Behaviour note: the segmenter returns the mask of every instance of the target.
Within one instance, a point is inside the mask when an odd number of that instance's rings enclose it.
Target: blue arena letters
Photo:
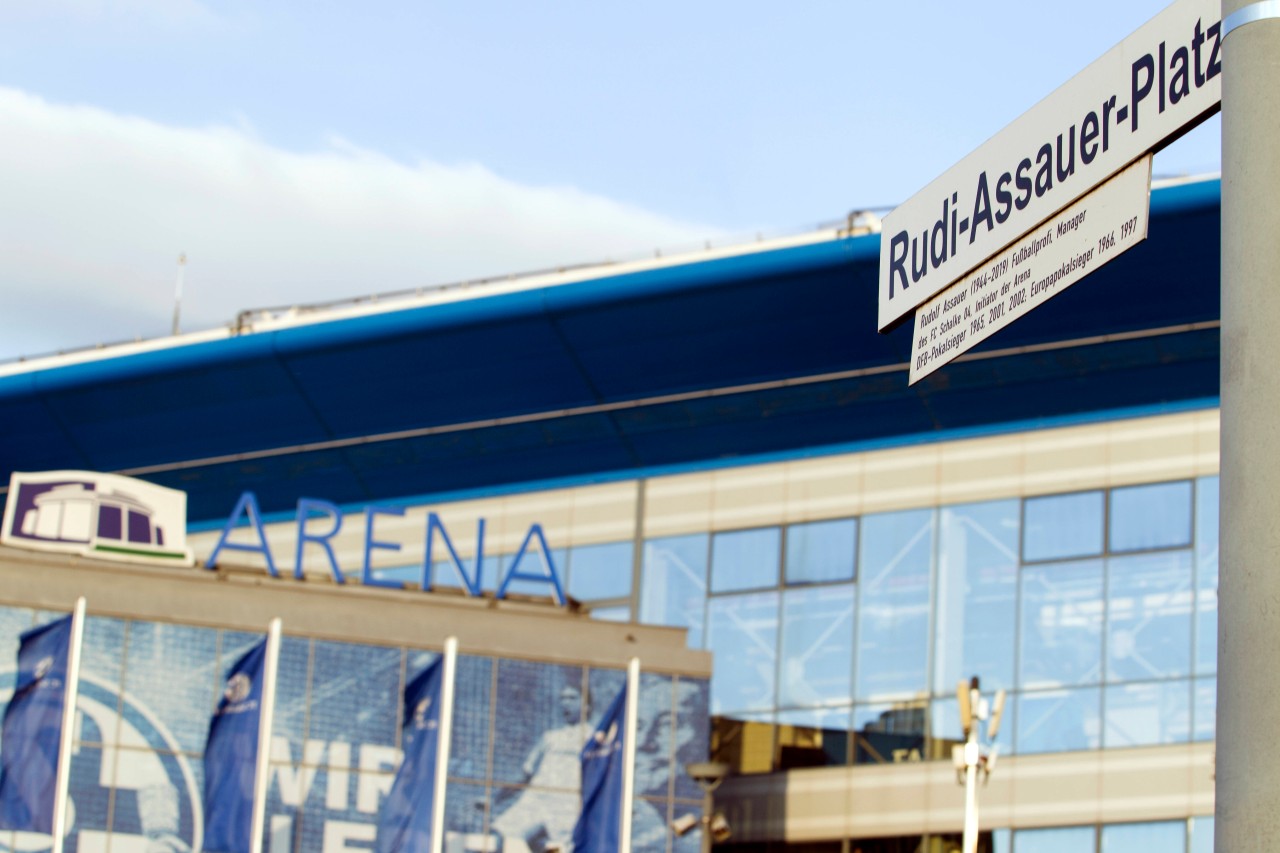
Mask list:
[[[270,575],[279,577],[254,492],[244,492],[238,500],[205,564],[206,569],[216,569],[218,558],[224,549],[261,554]],[[330,541],[342,528],[342,511],[331,502],[310,498],[300,498],[297,503],[296,522],[297,528],[294,575],[301,580],[304,549],[308,544],[320,547],[324,553],[335,581],[340,584],[346,581]],[[505,598],[510,583],[514,580],[547,584],[557,604],[563,606],[566,599],[553,554],[540,524],[535,523],[530,526],[519,549],[507,567],[496,591],[496,598]],[[436,543],[443,542],[450,564],[469,596],[482,595],[480,569],[484,556],[485,519],[478,519],[474,563],[470,573],[464,566],[439,516],[429,511],[427,518],[422,569],[422,590],[428,591]],[[364,555],[360,572],[362,585],[400,587],[402,583],[377,577],[372,567],[372,554],[375,549],[398,551],[401,544],[376,538],[375,523],[378,516],[403,516],[404,508],[395,506],[367,506],[364,511],[365,518]],[[238,527],[242,518],[246,517],[253,542],[231,542],[231,536]],[[320,516],[328,518],[327,532],[317,533],[312,522],[323,521]],[[536,569],[522,568],[525,559],[537,563]]]

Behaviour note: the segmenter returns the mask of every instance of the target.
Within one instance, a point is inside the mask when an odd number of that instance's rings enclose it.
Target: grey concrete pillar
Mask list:
[[[1215,849],[1222,851],[1280,850],[1280,758],[1273,744],[1280,735],[1280,18],[1269,17],[1279,6],[1243,0],[1222,0],[1224,26],[1253,17],[1258,19],[1228,30],[1222,48],[1223,179],[1222,188],[1221,500]]]

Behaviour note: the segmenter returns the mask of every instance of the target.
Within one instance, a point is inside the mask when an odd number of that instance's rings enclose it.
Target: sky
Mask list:
[[[169,333],[180,254],[184,253],[182,331],[222,327],[246,309],[308,304],[611,259],[628,259],[809,230],[858,210],[887,210],[905,200],[1165,7],[1165,0],[1078,0],[1066,5],[1007,0],[898,3],[650,0],[644,3],[351,0],[0,0],[0,361]],[[1216,173],[1220,167],[1220,123],[1214,118],[1156,157],[1155,175]]]

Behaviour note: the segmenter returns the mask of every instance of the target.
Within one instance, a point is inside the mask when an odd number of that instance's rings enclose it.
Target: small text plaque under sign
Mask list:
[[[1151,159],[1149,153],[988,260],[984,264],[916,309],[909,378],[912,385],[1146,238],[1149,214]]]

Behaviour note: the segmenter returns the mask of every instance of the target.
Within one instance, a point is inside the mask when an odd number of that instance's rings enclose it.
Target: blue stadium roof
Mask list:
[[[1200,181],[1154,191],[1148,240],[992,338],[970,355],[908,388],[909,324],[885,336],[875,333],[879,235],[845,237],[509,292],[299,325],[74,363],[54,363],[0,378],[0,472],[70,468],[132,473],[188,492],[191,520],[224,518],[243,489],[255,490],[265,511],[287,511],[303,495],[347,503],[480,491],[551,480],[602,477],[752,456],[937,436],[1124,408],[1177,405],[1218,396],[1220,182]]]

